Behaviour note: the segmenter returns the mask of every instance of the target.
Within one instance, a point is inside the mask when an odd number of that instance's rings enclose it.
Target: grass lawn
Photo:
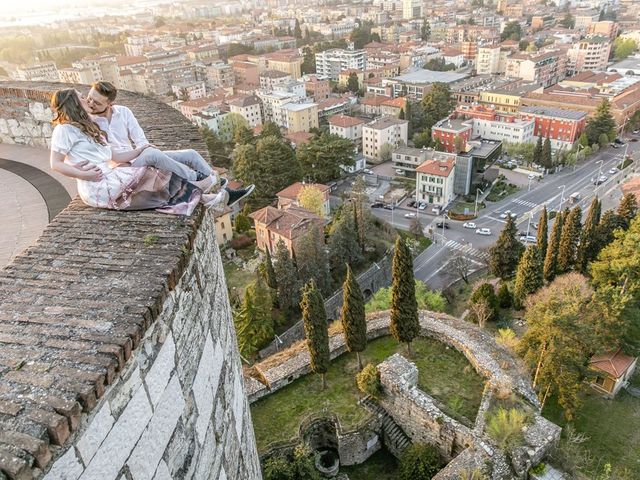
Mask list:
[[[493,202],[499,201],[508,196],[518,191],[518,187],[512,184],[506,182],[502,180],[500,180],[493,186],[489,194],[487,195],[486,200]]]
[[[447,305],[445,312],[457,318],[461,317],[463,313],[468,307],[468,301],[472,293],[476,281],[471,281],[468,285],[463,282],[458,283],[455,287],[455,295],[451,303]]]
[[[382,448],[373,455],[366,461],[363,464],[340,468],[340,473],[346,473],[350,480],[395,480],[397,477],[397,460],[386,449]]]
[[[456,200],[450,208],[450,212],[457,214],[464,215],[465,213],[465,209],[467,209],[467,214],[473,215],[475,212],[475,202],[466,202],[462,200]],[[485,203],[479,202],[477,207],[479,211],[486,207]]]
[[[632,397],[623,390],[618,394],[614,400],[606,400],[593,393],[586,395],[583,404],[575,418],[573,424],[577,432],[583,433],[590,438],[582,446],[588,451],[590,460],[583,468],[584,472],[590,479],[601,473],[605,463],[610,463],[613,470],[627,469],[631,474],[630,478],[640,478],[640,399]],[[554,401],[547,403],[543,412],[544,416],[559,425],[564,427],[566,423],[562,416],[561,410]]]
[[[263,451],[271,442],[288,440],[297,435],[300,421],[309,416],[330,413],[336,414],[344,428],[350,429],[366,418],[368,413],[357,405],[358,393],[355,381],[357,362],[355,354],[348,353],[332,361],[327,375],[328,389],[322,393],[320,376],[312,374],[307,375],[250,406],[259,451]],[[464,416],[473,422],[480,403],[484,386],[484,379],[476,373],[463,355],[439,342],[425,337],[413,341],[414,359],[419,371],[419,386],[446,406],[447,412],[459,418]],[[397,351],[406,355],[406,347],[397,343],[390,335],[371,341],[363,355],[363,363],[379,363]]]
[[[250,272],[242,269],[230,262],[224,262],[224,269],[227,285],[230,292],[234,292],[235,287],[238,298],[243,298],[245,289],[248,284],[255,280],[256,276],[256,272]]]

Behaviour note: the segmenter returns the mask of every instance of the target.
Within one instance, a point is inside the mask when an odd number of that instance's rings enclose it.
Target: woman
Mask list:
[[[131,151],[115,152],[108,146],[105,133],[89,118],[87,100],[74,89],[64,89],[54,93],[51,100],[51,107],[54,112],[50,162],[52,170],[77,179],[79,195],[86,204],[94,207],[121,210],[157,209],[165,213],[190,215],[199,202],[221,210],[228,204],[229,194],[224,188],[216,194],[205,194],[198,187],[174,174],[145,166],[137,167],[121,165],[136,159],[149,144]]]

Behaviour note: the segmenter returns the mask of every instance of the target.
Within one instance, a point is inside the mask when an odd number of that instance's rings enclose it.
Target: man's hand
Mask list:
[[[96,182],[102,180],[104,176],[100,168],[93,164],[87,161],[81,161],[75,165],[80,171],[79,178],[86,181],[91,181]]]

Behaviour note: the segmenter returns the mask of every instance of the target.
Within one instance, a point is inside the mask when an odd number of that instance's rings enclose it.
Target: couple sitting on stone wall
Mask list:
[[[74,88],[56,91],[51,98],[51,106],[54,113],[50,160],[52,169],[65,175],[77,179],[79,196],[87,204],[94,207],[121,210],[156,209],[161,212],[190,215],[198,203],[221,210],[236,203],[250,194],[254,188],[253,184],[244,189],[234,190],[225,187],[226,180],[219,177],[202,157],[195,150],[161,151],[150,145],[132,112],[126,107],[113,104],[117,94],[116,87],[107,82],[98,82],[93,85],[86,98]]]

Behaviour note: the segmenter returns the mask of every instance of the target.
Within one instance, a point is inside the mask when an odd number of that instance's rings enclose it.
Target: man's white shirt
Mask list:
[[[112,114],[110,123],[106,118],[98,116],[91,116],[92,120],[98,124],[100,128],[108,134],[108,143],[116,151],[128,151],[134,148],[149,144],[145,135],[137,120],[129,108],[121,105],[112,105]]]

